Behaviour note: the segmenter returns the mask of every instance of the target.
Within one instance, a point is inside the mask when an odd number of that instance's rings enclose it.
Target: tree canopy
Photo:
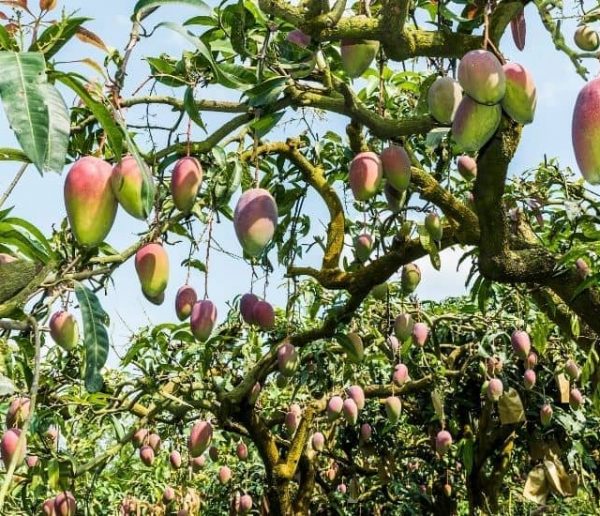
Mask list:
[[[600,360],[599,213],[600,151],[596,151],[600,106],[600,78],[586,83],[573,107],[573,146],[579,170],[563,167],[547,148],[525,170],[508,170],[536,109],[536,79],[503,46],[511,36],[517,49],[527,46],[527,19],[540,18],[548,40],[534,42],[568,56],[575,73],[588,80],[587,60],[596,59],[600,38],[593,28],[600,11],[575,2],[428,0],[322,1],[240,0],[208,5],[201,0],[139,0],[131,5],[131,30],[125,49],[112,49],[88,27],[89,18],[54,0],[5,0],[0,27],[0,99],[19,148],[0,147],[0,159],[19,165],[0,201],[0,395],[6,422],[0,445],[0,512],[7,514],[275,514],[400,514],[595,513],[600,502]],[[111,317],[102,304],[108,290],[128,298],[113,276],[121,266],[137,277],[146,302],[164,307],[164,323],[134,328],[122,356],[110,351]],[[65,208],[49,233],[12,213],[10,194],[25,173],[63,174]],[[422,258],[439,270],[448,250],[459,252],[468,272],[469,295],[432,300],[419,296]],[[247,262],[249,291],[234,274],[221,288],[229,298],[225,306],[211,300],[206,284],[222,253]],[[139,55],[138,42],[177,33],[187,47],[180,55]],[[120,250],[106,242],[119,210],[145,224]],[[284,276],[285,303],[270,303],[268,285],[272,275]],[[60,58],[64,46],[78,42],[82,55],[76,70]],[[188,271],[175,297],[164,294],[173,268]],[[236,242],[220,242],[215,232],[227,224],[235,229]],[[195,13],[182,24],[172,14],[183,5]],[[573,16],[579,24],[574,34],[563,32],[561,22]],[[327,127],[330,119],[344,119],[346,135]],[[86,56],[87,44],[105,54],[104,63]],[[145,62],[146,76],[130,73],[133,60]],[[175,248],[188,250],[183,261],[173,259]],[[191,270],[204,278],[204,285],[189,281]]]

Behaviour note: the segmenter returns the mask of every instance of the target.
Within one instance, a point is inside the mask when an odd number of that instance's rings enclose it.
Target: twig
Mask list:
[[[10,184],[0,199],[0,208],[10,195],[23,175],[26,169],[27,169],[28,163],[24,163],[20,168],[17,173],[15,177]]]

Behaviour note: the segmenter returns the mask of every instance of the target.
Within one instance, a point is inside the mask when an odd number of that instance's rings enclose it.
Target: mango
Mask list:
[[[566,375],[572,380],[576,380],[579,378],[580,374],[580,370],[576,363],[571,359],[568,359],[565,365],[564,370]]]
[[[291,377],[295,373],[299,360],[295,347],[290,342],[286,342],[280,346],[277,352],[277,361],[279,372],[285,377]]]
[[[82,245],[88,247],[96,246],[104,241],[113,225],[117,210],[118,204],[111,186],[112,168],[109,163],[97,158],[89,156],[80,159],[74,163],[67,174],[64,186],[64,198],[68,219],[75,239]]]
[[[144,173],[140,168],[136,159],[130,155],[126,155],[119,163],[114,166],[111,176],[111,185],[115,196],[120,204],[126,212],[137,219],[144,220],[148,214],[145,207],[142,195],[142,189],[144,181]]]
[[[576,160],[582,175],[590,184],[600,184],[600,147],[597,143],[599,139],[600,131],[600,77],[588,82],[579,93],[574,108],[572,122],[572,141]]]
[[[463,95],[462,89],[459,83],[449,76],[439,77],[432,83],[429,89],[427,98],[429,111],[430,115],[439,123],[445,125],[450,125],[452,122],[457,109]]]
[[[385,401],[385,408],[388,420],[393,424],[398,421],[401,413],[401,401],[399,397],[395,396],[388,396]]]
[[[292,43],[302,48],[306,48],[311,42],[311,37],[302,31],[298,29],[294,29],[288,33],[287,38],[288,42]]]
[[[55,512],[56,516],[75,516],[77,511],[77,507],[76,500],[73,494],[69,491],[63,491],[56,496],[54,503]]]
[[[345,483],[339,483],[337,487],[337,491],[341,494],[346,494],[347,490],[347,487]]]
[[[534,370],[532,369],[526,369],[524,373],[523,379],[525,388],[529,390],[531,389],[535,386],[536,380],[536,374]]]
[[[362,388],[358,385],[351,385],[346,391],[348,397],[354,401],[359,411],[364,409],[365,404],[365,394]]]
[[[182,458],[180,452],[176,450],[174,450],[170,453],[169,457],[169,461],[171,465],[172,468],[177,470],[181,467],[182,463]]]
[[[32,469],[33,468],[39,463],[39,457],[36,455],[29,455],[25,457],[25,462],[28,468]]]
[[[402,193],[408,189],[411,177],[411,163],[407,152],[403,147],[396,145],[390,145],[381,153],[380,158],[384,175],[389,185],[398,192]]]
[[[9,254],[5,253],[0,253],[0,265],[11,263],[17,261],[17,258]]]
[[[452,138],[461,152],[474,152],[480,150],[492,137],[495,133],[501,121],[502,111],[499,104],[488,106],[479,103],[475,101],[468,96],[464,96],[457,110],[452,126]]]
[[[190,464],[194,472],[197,472],[203,469],[205,465],[206,459],[206,455],[202,455],[197,457],[192,457],[190,460]]]
[[[399,351],[400,347],[400,343],[398,339],[395,335],[391,335],[386,338],[386,343],[391,353],[394,355]]]
[[[343,399],[339,396],[333,396],[329,401],[327,405],[327,416],[329,421],[333,421],[341,415],[343,407]]]
[[[368,423],[363,423],[360,428],[360,440],[363,444],[369,441],[372,435],[373,430],[370,424]]]
[[[488,382],[487,392],[488,398],[493,401],[497,401],[502,396],[503,392],[503,384],[501,380],[497,378],[493,378]]]
[[[363,263],[368,260],[373,248],[373,239],[371,235],[363,233],[364,234],[359,235],[354,239],[354,243],[355,255],[358,261]]]
[[[600,46],[600,38],[597,32],[589,26],[584,24],[579,26],[576,30],[574,34],[574,41],[577,46],[582,50],[590,52],[597,50]]]
[[[252,314],[252,318],[255,324],[261,329],[265,331],[268,331],[273,329],[275,325],[275,313],[273,308],[271,304],[263,300],[258,300],[254,305]]]
[[[133,434],[132,439],[132,443],[135,447],[139,448],[140,447],[147,442],[148,432],[148,430],[143,428],[138,430]]]
[[[163,246],[157,243],[148,243],[140,248],[136,253],[135,258],[135,269],[139,279],[144,295],[149,298],[159,298],[164,292],[167,286],[169,277],[169,261],[168,256]]]
[[[384,301],[387,299],[388,291],[388,284],[384,282],[375,286],[371,289],[370,294],[375,299],[380,301]]]
[[[569,396],[569,403],[570,407],[574,410],[578,410],[582,406],[584,401],[583,396],[579,389],[575,388],[571,388]]]
[[[21,428],[29,415],[30,411],[30,399],[25,397],[20,397],[12,400],[6,414],[6,428]]]
[[[55,508],[55,498],[49,498],[44,501],[42,505],[42,512],[44,516],[56,516]]]
[[[216,306],[209,300],[200,300],[194,304],[191,315],[190,324],[191,330],[195,338],[202,342],[208,340],[214,328],[217,317],[217,313]]]
[[[506,78],[506,92],[501,104],[503,109],[512,119],[521,124],[527,124],[532,122],[534,117],[537,101],[537,91],[533,78],[527,69],[520,65],[515,63],[508,63],[503,66]]]
[[[547,426],[550,424],[553,413],[553,411],[552,406],[548,404],[545,404],[541,407],[540,412],[540,419],[542,426]]]
[[[158,452],[160,450],[161,440],[160,436],[155,433],[153,433],[148,436],[148,445],[152,448],[154,452]]]
[[[194,305],[197,301],[197,294],[194,288],[186,284],[179,288],[176,295],[175,304],[175,308],[176,314],[179,320],[182,321],[186,320],[191,314]]]
[[[582,258],[578,258],[575,263],[575,265],[577,272],[582,280],[584,280],[589,276],[590,272],[590,267],[586,261]]]
[[[163,503],[167,505],[173,501],[176,497],[176,494],[173,488],[169,486],[168,486],[164,489],[163,493],[162,498]]]
[[[300,418],[297,413],[292,411],[288,411],[285,416],[284,423],[285,429],[289,436],[293,435],[298,427],[299,426]]]
[[[497,104],[504,98],[506,87],[506,81],[504,71],[500,62],[493,53],[486,50],[473,50],[466,53],[460,61],[457,74],[459,82],[465,92],[474,100],[481,104],[492,105]]]
[[[460,175],[466,180],[475,180],[477,173],[477,164],[476,160],[471,157],[467,155],[461,155],[457,161],[457,168]]]
[[[257,296],[251,293],[246,293],[241,297],[240,302],[240,312],[243,320],[248,324],[254,324],[255,322],[253,318],[253,311],[254,307],[259,300]]]
[[[225,484],[229,482],[231,478],[231,471],[229,467],[224,465],[225,466],[221,466],[218,472],[218,479],[221,484]]]
[[[26,452],[26,438],[19,448],[18,443],[21,434],[21,430],[17,428],[11,428],[6,430],[0,442],[0,456],[7,470],[14,459],[17,467],[23,462]]]
[[[239,460],[243,461],[247,460],[248,456],[248,448],[246,444],[242,441],[237,444],[236,449],[236,454]]]
[[[245,494],[240,497],[240,501],[239,505],[240,509],[240,514],[246,514],[251,511],[253,505],[253,501],[251,495],[247,494]]]
[[[409,294],[415,291],[421,280],[421,273],[420,269],[417,265],[413,263],[409,263],[403,267],[401,274],[401,289],[404,294]]]
[[[351,351],[346,353],[347,358],[352,362],[357,363],[361,362],[364,357],[364,347],[362,339],[357,333],[352,332],[347,334],[347,337],[349,341],[349,345],[351,346]]]
[[[155,452],[150,446],[146,445],[140,448],[139,453],[140,458],[143,464],[147,466],[151,466],[155,459]]]
[[[412,331],[414,326],[414,322],[412,316],[407,313],[402,313],[396,317],[394,325],[394,329],[395,335],[400,342],[404,342],[412,335]]]
[[[211,423],[207,421],[199,421],[192,427],[188,441],[188,446],[189,454],[193,457],[197,457],[203,454],[205,450],[209,447],[212,441],[213,433],[213,429]]]
[[[355,402],[352,398],[348,398],[344,400],[342,410],[344,417],[349,425],[353,425],[357,423],[358,417],[358,408]]]
[[[341,42],[341,55],[342,65],[347,75],[351,78],[356,78],[361,76],[369,67],[376,56],[379,49],[379,41],[375,40],[349,39],[343,39]]]
[[[519,330],[515,330],[511,336],[511,343],[513,350],[518,357],[522,358],[526,358],[530,351],[531,346],[531,342],[529,336],[525,331]]]
[[[413,341],[417,346],[423,347],[427,340],[429,333],[429,329],[426,323],[416,322],[413,327],[412,334]]]
[[[431,212],[426,215],[424,222],[424,225],[427,232],[432,240],[436,242],[441,242],[443,235],[443,227],[439,216],[435,212]]]
[[[351,161],[349,171],[349,183],[354,197],[356,201],[365,201],[373,197],[378,191],[383,175],[383,168],[380,158],[373,152],[361,152]]]
[[[277,227],[278,211],[277,206],[274,199],[267,190],[258,188],[248,190],[242,194],[236,206],[234,213],[234,228],[238,239],[242,247],[247,254],[253,257],[260,255],[271,240]]]
[[[146,299],[150,302],[156,305],[161,305],[164,303],[165,297],[165,293],[163,292],[158,295],[153,297],[148,295],[144,292],[142,291],[143,294]]]
[[[435,441],[435,447],[438,454],[443,455],[448,451],[452,445],[453,440],[451,434],[446,430],[442,430],[437,433]]]
[[[49,322],[50,334],[53,340],[66,351],[72,350],[77,344],[79,340],[79,334],[77,322],[73,314],[66,311],[58,311],[52,315]]]
[[[320,432],[315,432],[312,437],[311,442],[313,450],[318,451],[318,452],[323,451],[323,450],[325,446],[325,439],[324,435]]]
[[[392,378],[393,383],[398,387],[402,387],[409,379],[409,375],[407,366],[402,363],[398,363],[395,367]]]
[[[195,157],[185,157],[178,160],[172,173],[170,189],[175,207],[180,211],[184,213],[189,213],[193,207],[200,188],[203,177],[203,171],[200,163]]]
[[[527,368],[532,368],[532,369],[537,365],[538,361],[538,357],[536,353],[532,352],[530,352],[525,360],[526,369]]]

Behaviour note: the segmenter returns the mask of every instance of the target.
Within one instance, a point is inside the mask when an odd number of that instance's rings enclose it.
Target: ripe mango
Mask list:
[[[142,247],[136,252],[135,259],[135,267],[141,286],[143,293],[149,298],[159,298],[164,292],[167,286],[169,275],[169,263],[168,256],[163,246],[157,243],[148,243]]]
[[[191,330],[196,339],[200,340],[202,342],[207,341],[212,332],[216,322],[217,314],[216,306],[209,300],[200,300],[194,304],[191,315],[190,326],[191,326]]]
[[[178,210],[184,213],[189,213],[194,205],[203,177],[203,171],[200,163],[196,158],[190,157],[185,157],[178,160],[174,168],[171,179],[171,192],[174,204]]]
[[[197,294],[194,288],[187,284],[180,287],[176,295],[175,304],[176,315],[180,321],[183,321],[189,317],[192,311],[194,305],[197,301]]]
[[[53,340],[66,351],[70,351],[77,345],[79,338],[79,334],[77,322],[72,314],[66,311],[58,311],[52,315],[49,322],[50,334]]]
[[[492,105],[497,104],[504,98],[506,85],[504,71],[500,62],[493,53],[486,50],[473,50],[466,53],[460,61],[457,74],[459,82],[465,92],[473,99],[481,104]]]
[[[389,185],[398,192],[402,193],[407,189],[410,183],[411,175],[411,163],[407,152],[403,147],[396,145],[390,145],[381,153],[380,158],[384,174]]]
[[[347,39],[341,40],[341,55],[342,65],[347,74],[351,78],[356,78],[361,76],[369,67],[376,56],[379,49],[379,41],[375,40]]]
[[[361,152],[354,158],[350,164],[349,173],[349,183],[355,199],[358,201],[365,201],[374,196],[377,192],[382,179],[383,171],[381,160],[374,152]]]
[[[449,76],[438,77],[429,88],[427,97],[429,112],[432,117],[441,124],[448,125],[452,123],[455,114],[463,95],[462,89],[459,83]]]
[[[111,185],[115,196],[125,211],[134,217],[144,221],[148,214],[146,210],[142,195],[142,191],[144,180],[144,172],[141,170],[135,157],[127,155],[118,163],[114,166],[111,176]]]
[[[464,96],[455,115],[452,127],[452,136],[460,151],[467,152],[472,152],[480,150],[492,137],[495,133],[500,123],[502,112],[501,108],[499,104],[489,106],[478,103],[468,96]]]
[[[253,188],[244,192],[237,203],[234,214],[234,226],[237,237],[242,247],[247,254],[253,257],[260,255],[264,249],[270,242],[277,228],[278,210],[274,199],[267,190],[259,188]]]
[[[600,115],[600,78],[595,78],[587,83],[579,93],[575,104],[572,121],[572,141],[577,162],[582,175],[590,184],[600,184],[600,148],[598,142]]]
[[[506,92],[502,102],[502,108],[512,119],[521,124],[527,124],[532,122],[534,117],[537,100],[537,93],[535,84],[531,75],[523,66],[515,63],[508,63],[503,66],[506,78]]]

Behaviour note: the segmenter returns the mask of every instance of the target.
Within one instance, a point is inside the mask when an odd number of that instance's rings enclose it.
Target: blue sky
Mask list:
[[[527,43],[524,52],[517,51],[508,32],[501,44],[501,49],[509,60],[521,63],[531,71],[538,87],[538,108],[534,122],[524,129],[522,143],[511,166],[511,173],[516,174],[539,163],[546,153],[549,157],[557,156],[563,165],[575,166],[571,142],[571,115],[576,96],[583,83],[566,56],[557,52],[540,22],[534,4],[526,7]],[[116,287],[110,288],[107,297],[100,299],[112,318],[110,333],[113,345],[121,352],[126,345],[129,332],[149,322],[158,323],[175,319],[173,306],[175,292],[184,283],[186,270],[178,265],[187,255],[188,246],[184,244],[169,249],[171,264],[171,277],[164,304],[160,307],[153,306],[142,297],[131,260],[120,267],[114,277]],[[42,178],[31,166],[5,205],[15,207],[14,214],[29,220],[48,233],[53,224],[59,225],[65,214],[62,192],[64,175],[47,174]],[[131,11],[134,1],[110,1],[68,0],[58,3],[70,11],[79,10],[79,14],[94,18],[86,26],[101,36],[109,47],[123,48],[129,36]],[[231,259],[227,255],[212,251],[209,296],[216,304],[222,318],[226,310],[226,301],[249,290],[251,270],[243,261]],[[467,266],[456,272],[456,264],[461,252],[444,252],[442,269],[439,273],[430,267],[427,259],[421,261],[423,280],[418,292],[422,298],[439,298],[463,293]],[[177,56],[190,45],[174,33],[163,29],[148,40],[142,40],[132,56],[127,83],[126,95],[139,85],[147,75],[148,68],[142,57],[157,55],[164,52]],[[113,246],[120,249],[132,243],[138,233],[144,231],[145,223],[135,220],[120,210],[114,227],[107,240]],[[67,45],[55,58],[60,62],[92,57],[102,63],[103,55],[99,50],[75,40]],[[148,25],[162,21],[181,21],[198,12],[184,7],[161,8],[149,19]],[[241,253],[231,225],[227,220],[215,230],[215,237],[224,248],[235,253]],[[269,282],[268,297],[273,303],[282,305],[287,297],[280,270]],[[18,163],[0,163],[0,191],[4,191],[18,169]],[[343,119],[333,115],[328,121],[315,127],[321,134],[330,129],[345,135]],[[3,115],[0,115],[0,147],[17,146]],[[314,221],[320,220],[326,223],[325,213],[319,201],[315,199],[306,205]],[[208,114],[206,119],[210,127],[216,127],[230,116]],[[569,42],[575,26],[574,20],[564,20],[563,29]],[[192,272],[192,284],[202,293],[203,275]],[[127,115],[130,122],[138,124],[143,111],[130,110]],[[237,92],[215,91],[215,98],[238,98]],[[293,127],[288,127],[289,134],[275,133],[268,138],[275,139],[295,134]],[[597,63],[590,59],[586,64],[594,77],[597,73]],[[91,78],[96,73],[86,67],[83,72]],[[173,90],[172,94],[181,96],[184,90]],[[137,144],[144,145],[144,139],[140,138]],[[202,134],[196,131],[195,136],[200,139]],[[257,292],[263,292],[259,282]],[[202,245],[202,259],[206,248]],[[319,258],[314,254],[309,261]]]

